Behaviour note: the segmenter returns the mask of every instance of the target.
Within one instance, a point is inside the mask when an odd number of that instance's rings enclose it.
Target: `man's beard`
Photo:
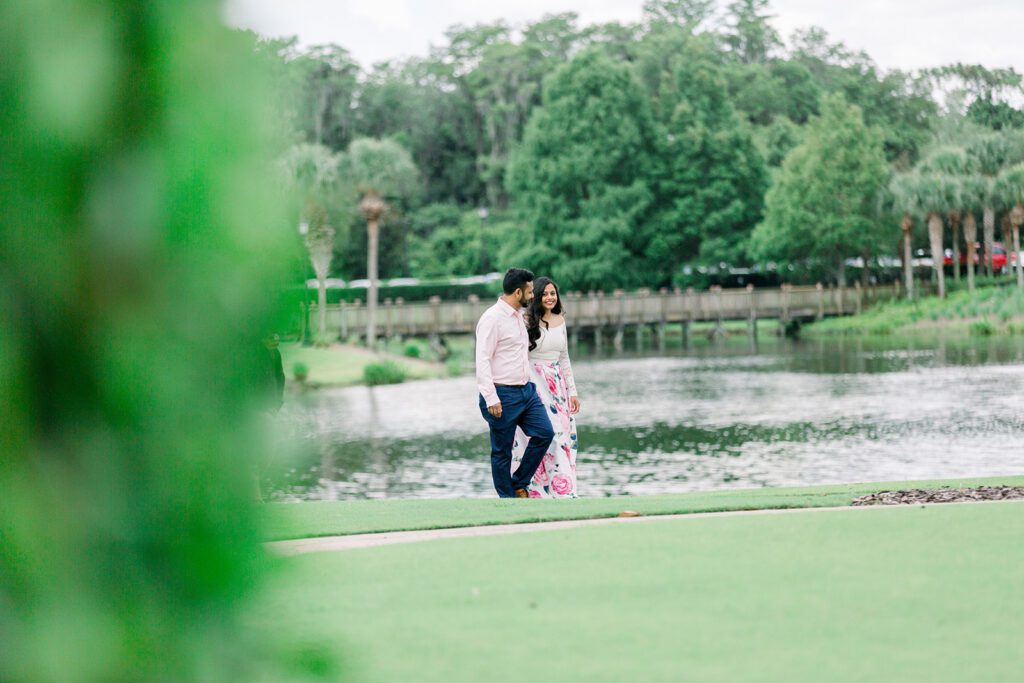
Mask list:
[[[520,299],[519,304],[521,308],[527,308],[532,301],[532,297],[528,298],[524,293]]]

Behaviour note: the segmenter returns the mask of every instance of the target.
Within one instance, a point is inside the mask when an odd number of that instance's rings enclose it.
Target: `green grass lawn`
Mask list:
[[[1024,485],[1024,476],[994,478],[860,484],[794,488],[743,489],[634,497],[584,498],[573,500],[446,499],[436,500],[367,500],[268,504],[263,506],[265,535],[268,540],[276,540],[361,533],[609,517],[629,509],[647,515],[659,515],[749,509],[846,506],[857,496],[885,490],[947,486],[962,487],[986,484]]]
[[[419,379],[445,376],[445,368],[441,364],[385,353],[375,354],[365,349],[352,345],[335,344],[325,348],[304,347],[298,344],[282,344],[280,347],[285,374],[289,381],[294,381],[294,368],[297,362],[305,364],[309,370],[308,383],[313,386],[339,386],[360,384],[363,380],[363,372],[366,365],[384,360],[391,360],[406,368],[408,379]]]
[[[295,667],[338,673],[350,681],[576,681],[597,682],[714,681],[1015,681],[1024,669],[1024,503],[1007,502],[982,505],[913,506],[643,522],[496,537],[454,539],[277,559],[278,572],[251,620],[255,626],[310,643]],[[335,651],[342,665],[329,663]]]

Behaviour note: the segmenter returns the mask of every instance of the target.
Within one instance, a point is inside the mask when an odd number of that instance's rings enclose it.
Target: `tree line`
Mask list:
[[[849,49],[818,28],[799,29],[785,45],[774,28],[767,0],[649,0],[641,22],[582,26],[574,13],[553,14],[519,27],[502,22],[450,28],[428,56],[361,67],[342,46],[299,48],[295,40],[251,38],[276,83],[277,124],[293,146],[280,154],[298,192],[296,215],[320,242],[318,276],[366,277],[374,243],[378,243],[379,277],[468,275],[522,263],[579,289],[672,285],[687,265],[768,263],[783,273],[817,268],[816,275],[846,282],[846,261],[925,247],[942,254],[936,223],[961,247],[973,251],[973,215],[982,219],[987,243],[1000,220],[1013,232],[1012,210],[1018,200],[1024,113],[1013,106],[1023,81],[1013,70],[958,64],[913,73],[880,69],[867,54]],[[387,147],[375,186],[345,170],[369,144]],[[369,189],[387,204],[369,231],[358,207]],[[327,174],[318,180],[296,171],[304,166]]]

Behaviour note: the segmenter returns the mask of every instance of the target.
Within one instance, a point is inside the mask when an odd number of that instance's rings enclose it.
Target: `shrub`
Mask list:
[[[987,320],[973,321],[969,326],[969,333],[973,336],[992,336],[995,332],[995,326],[993,325]]]
[[[364,369],[363,375],[365,385],[372,386],[402,383],[406,378],[406,368],[392,361],[383,361],[369,364]]]
[[[406,357],[413,358],[421,358],[422,352],[420,346],[414,343],[409,343],[411,344],[406,345],[403,352]]]
[[[306,364],[301,362],[298,362],[293,365],[293,375],[296,380],[300,382],[305,382],[308,377],[308,368]]]

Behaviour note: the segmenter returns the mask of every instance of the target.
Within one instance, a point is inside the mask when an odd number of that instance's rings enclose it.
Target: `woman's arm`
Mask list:
[[[559,362],[566,385],[569,396],[570,412],[574,414],[579,411],[580,405],[573,372],[568,351],[568,330],[565,328],[565,345],[559,355]]]

